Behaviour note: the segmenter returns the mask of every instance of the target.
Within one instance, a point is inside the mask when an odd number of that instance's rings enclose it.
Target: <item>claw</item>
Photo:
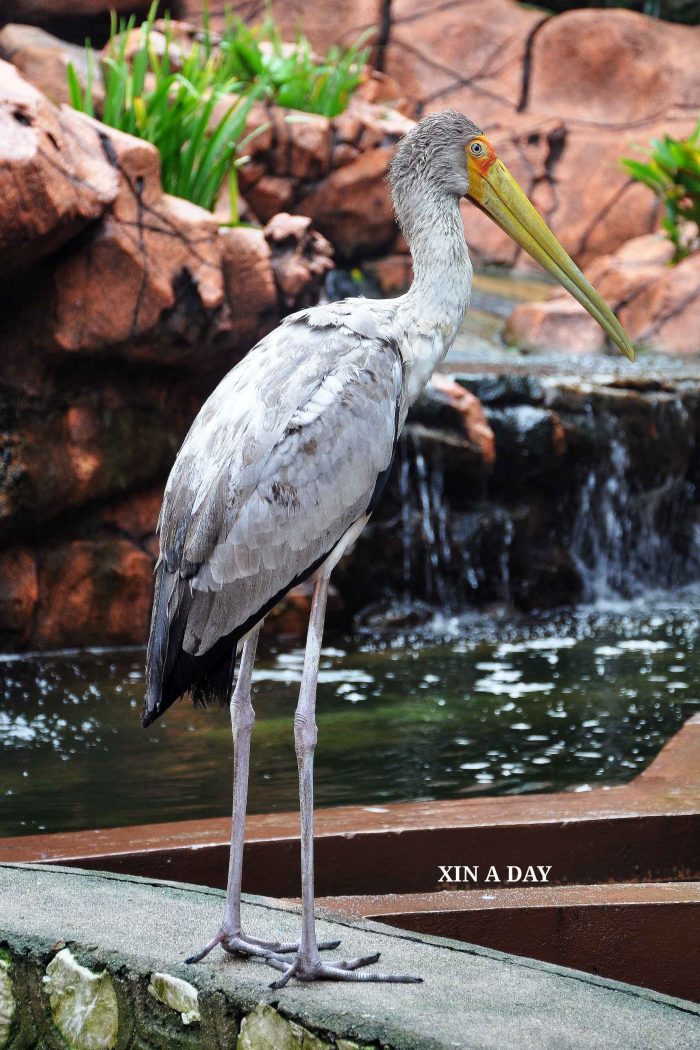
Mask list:
[[[189,965],[197,963],[203,959],[216,945],[221,943],[225,935],[221,930],[219,933],[198,952],[186,958],[184,962]]]
[[[380,957],[380,952],[374,954],[346,961],[334,961],[328,965],[345,970],[353,970],[376,963]]]

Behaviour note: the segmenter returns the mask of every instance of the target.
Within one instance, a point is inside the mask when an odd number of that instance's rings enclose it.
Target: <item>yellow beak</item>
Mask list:
[[[481,156],[474,157],[467,146],[467,169],[469,177],[469,195],[506,233],[565,287],[602,327],[622,353],[632,362],[635,358],[635,351],[621,324],[603,299],[586,279],[543,220],[516,181],[495,154],[492,147],[484,137],[473,140],[482,144]]]

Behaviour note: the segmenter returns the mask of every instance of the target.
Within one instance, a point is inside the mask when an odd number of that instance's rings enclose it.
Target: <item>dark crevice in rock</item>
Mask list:
[[[564,151],[567,139],[567,131],[565,125],[553,129],[547,136],[548,153],[544,163],[545,171],[545,176],[550,183],[556,182],[555,169]]]
[[[137,218],[139,249],[143,262],[143,271],[131,321],[131,332],[133,337],[138,334],[140,313],[150,274],[150,262],[145,242],[145,232],[143,228],[143,178],[139,175],[136,180],[135,195],[137,206]]]
[[[380,72],[384,72],[386,50],[388,46],[390,38],[392,21],[391,16],[391,10],[392,0],[381,0],[378,33],[375,49],[376,56],[375,63],[376,69]]]
[[[488,64],[500,48],[490,54],[482,65],[482,67],[469,77],[463,77],[456,71],[427,56],[419,48],[409,44],[405,41],[400,41],[399,46],[405,51],[413,55],[430,68],[453,77],[453,82],[427,96],[419,101],[416,108],[420,116],[427,105],[462,87],[469,87],[474,91],[499,103],[509,105],[508,101],[501,96],[477,83],[477,80],[489,74]]]
[[[520,97],[516,108],[518,112],[526,111],[529,101],[531,70],[532,54],[535,40],[537,35],[541,29],[549,20],[551,16],[546,16],[534,25],[526,39],[523,57],[523,69],[521,91]]]
[[[580,238],[575,257],[580,257],[588,249],[588,242],[593,233],[596,228],[617,205],[624,194],[634,183],[631,179],[624,183],[622,187],[610,197],[606,204],[596,214],[586,228]]]
[[[105,157],[109,164],[115,169],[119,169],[118,157],[108,134],[100,130],[99,135],[100,144]]]

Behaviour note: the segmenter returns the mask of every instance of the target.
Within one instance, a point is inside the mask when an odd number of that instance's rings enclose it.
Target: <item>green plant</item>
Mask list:
[[[136,24],[134,18],[118,21],[112,13],[112,29],[107,54],[102,60],[104,84],[104,101],[101,118],[104,123],[152,142],[160,152],[163,185],[167,192],[184,197],[211,211],[227,176],[231,181],[231,197],[235,195],[236,166],[242,161],[235,154],[246,145],[251,136],[243,136],[252,101],[262,93],[262,88],[251,88],[223,73],[221,64],[207,37],[203,43],[194,43],[177,70],[172,69],[173,39],[168,19],[163,29],[164,45],[159,54],[152,36],[157,4],[153,2],[146,20],[140,28],[140,45],[129,58],[126,47]],[[72,106],[94,117],[92,92],[96,68],[95,53],[87,44],[88,72],[84,91],[71,64],[68,68],[68,82]]]
[[[134,48],[135,17],[118,20],[112,12],[110,41],[101,62],[104,85],[104,103],[100,116],[104,123],[152,142],[160,152],[163,188],[212,210],[227,177],[234,223],[237,219],[237,168],[247,159],[240,155],[252,138],[266,129],[263,125],[246,137],[245,128],[252,102],[263,96],[287,108],[333,116],[343,111],[360,80],[370,49],[362,47],[364,36],[346,50],[333,46],[323,58],[315,57],[307,38],[299,34],[294,45],[285,45],[270,15],[256,30],[229,15],[224,35],[214,42],[205,12],[203,37],[184,52],[175,44],[169,16],[154,36],[157,6],[155,1],[140,28],[139,46]],[[98,59],[87,41],[87,75],[84,89],[71,63],[67,72],[71,103],[77,109],[94,117],[93,93]]]
[[[360,82],[370,49],[363,46],[372,29],[362,35],[347,50],[333,45],[324,56],[315,56],[308,38],[298,33],[294,44],[285,44],[271,16],[267,16],[260,26],[253,28],[229,15],[227,26],[219,45],[222,56],[222,66],[227,76],[262,88],[271,100],[284,107],[334,117],[345,109],[353,92]]]
[[[663,227],[674,247],[673,263],[678,262],[700,248],[700,119],[694,131],[687,139],[679,140],[667,135],[662,139],[651,141],[652,152],[647,162],[624,158],[621,163],[634,179],[647,185],[660,199],[664,205]],[[695,233],[688,231],[687,224],[695,224]]]

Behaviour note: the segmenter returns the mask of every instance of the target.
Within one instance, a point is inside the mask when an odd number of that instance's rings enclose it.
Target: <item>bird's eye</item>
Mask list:
[[[484,150],[483,145],[477,141],[473,141],[470,146],[470,151],[473,155],[478,156],[482,154]]]

